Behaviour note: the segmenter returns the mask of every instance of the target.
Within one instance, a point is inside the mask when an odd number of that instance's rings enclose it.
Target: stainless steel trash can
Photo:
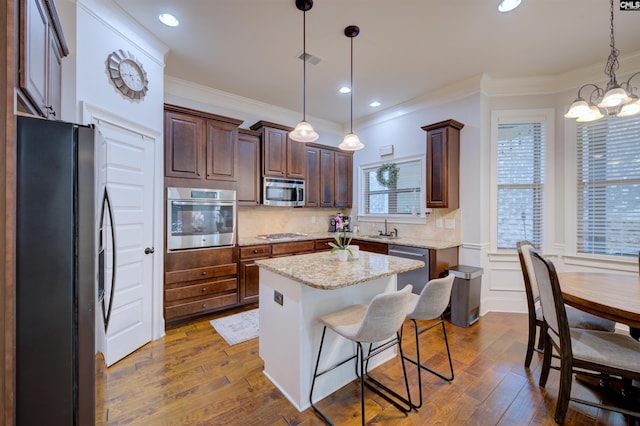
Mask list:
[[[455,276],[451,295],[450,310],[450,320],[452,324],[462,327],[468,327],[474,323],[479,319],[479,308],[481,288],[481,277],[483,273],[483,268],[464,265],[456,265],[446,270]]]

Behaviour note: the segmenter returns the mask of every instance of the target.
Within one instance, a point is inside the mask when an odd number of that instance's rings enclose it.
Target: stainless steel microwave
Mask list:
[[[290,206],[294,207],[299,206],[304,206],[305,201],[304,197],[305,189],[305,181],[298,179],[275,178],[269,177],[263,177],[263,205],[268,206]]]

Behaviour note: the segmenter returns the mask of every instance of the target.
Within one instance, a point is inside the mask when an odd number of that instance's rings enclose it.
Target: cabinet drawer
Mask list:
[[[334,242],[335,244],[335,239],[331,238],[327,239],[323,239],[315,240],[315,251],[322,251],[329,250],[332,248],[329,244],[329,243]]]
[[[208,311],[236,304],[237,302],[237,293],[228,294],[194,301],[165,307],[165,319],[169,321],[192,315],[209,312]]]
[[[224,291],[234,290],[237,289],[237,279],[233,278],[219,281],[209,281],[191,285],[169,289],[165,290],[165,302],[208,295]]]
[[[270,256],[271,252],[271,245],[259,245],[257,246],[253,246],[241,247],[239,255],[240,259],[249,259],[262,257],[266,257]]]
[[[216,266],[199,268],[170,272],[165,273],[165,284],[170,284],[180,282],[199,280],[237,274],[237,266],[236,262],[231,264],[225,264]]]
[[[359,246],[359,250],[381,254],[388,254],[388,247],[386,243],[380,243],[361,240],[357,240],[353,239],[351,244]]]
[[[273,257],[286,255],[297,254],[310,253],[314,251],[315,245],[313,240],[309,240],[307,241],[302,241],[286,243],[274,244],[272,245],[272,249],[271,253]]]

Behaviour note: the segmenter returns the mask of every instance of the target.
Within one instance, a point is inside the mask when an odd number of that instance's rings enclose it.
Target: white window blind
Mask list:
[[[397,181],[395,186],[387,187],[378,182],[377,171],[382,163],[363,168],[364,210],[364,215],[411,215],[421,211],[421,195],[423,182],[422,175],[422,162],[416,159],[414,160],[394,162],[398,169]],[[384,179],[389,179],[388,172],[384,174]]]
[[[577,123],[577,216],[577,252],[582,253],[623,256],[636,256],[640,248],[640,117],[634,116],[625,118],[605,119],[589,123]]]
[[[542,247],[543,227],[543,219],[545,144],[545,139],[544,123],[538,122],[531,123],[502,123],[498,125],[497,182],[497,230],[498,234],[497,239],[498,248],[511,249],[516,247],[516,242],[522,240],[528,240],[538,247]]]

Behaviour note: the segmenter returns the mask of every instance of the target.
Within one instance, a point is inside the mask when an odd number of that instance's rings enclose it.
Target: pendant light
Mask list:
[[[614,7],[613,0],[610,0],[610,53],[605,66],[605,75],[610,78],[605,90],[592,83],[584,84],[578,91],[578,96],[565,115],[566,118],[575,118],[580,122],[594,121],[604,117],[603,112],[610,116],[624,117],[640,113],[640,102],[637,95],[633,93],[634,89],[631,83],[631,79],[640,73],[636,72],[625,82],[618,84],[615,72],[619,67],[618,56],[619,52],[615,45],[614,20]],[[581,90],[589,87],[591,91],[587,101],[581,95]]]
[[[344,34],[351,39],[351,62],[350,85],[351,90],[350,93],[350,133],[345,136],[339,147],[340,149],[348,151],[355,151],[364,148],[364,145],[353,131],[353,40],[359,33],[359,26],[352,25],[345,28]]]
[[[307,60],[306,49],[306,12],[312,8],[313,4],[313,0],[295,0],[296,7],[303,12],[303,54],[302,58],[303,64],[303,117],[302,121],[298,123],[293,131],[289,133],[289,138],[295,141],[304,143],[318,141],[319,136],[310,123],[306,121],[306,64]]]

